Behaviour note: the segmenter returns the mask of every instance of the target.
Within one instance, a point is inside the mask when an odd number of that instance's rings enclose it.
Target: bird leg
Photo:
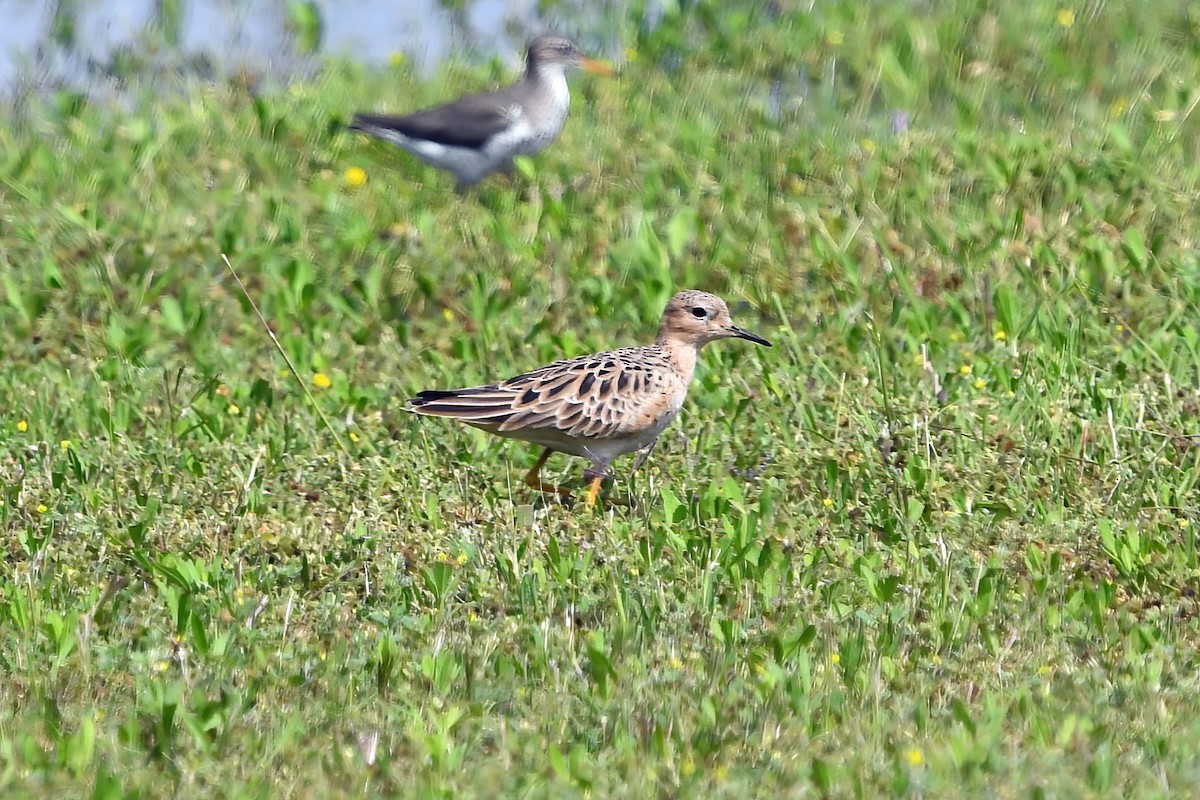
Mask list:
[[[524,481],[529,487],[537,491],[552,494],[557,494],[561,496],[570,496],[570,490],[549,483],[543,482],[540,478],[540,470],[546,462],[553,451],[548,448],[545,448],[538,460],[525,476]]]
[[[603,475],[598,475],[593,478],[588,491],[586,501],[586,507],[590,509],[594,507],[602,485],[603,479]]]
[[[587,494],[585,504],[588,509],[595,507],[604,479],[610,476],[608,465],[603,465],[593,469],[587,469],[584,473],[585,478],[590,480],[589,488]],[[610,505],[631,507],[631,501],[624,499],[616,499],[607,496],[604,501]]]

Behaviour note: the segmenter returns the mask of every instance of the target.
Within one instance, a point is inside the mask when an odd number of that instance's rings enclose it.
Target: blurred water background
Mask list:
[[[548,29],[574,36],[582,47],[598,55],[610,57],[618,52],[615,20],[628,13],[628,0],[566,0],[550,3],[531,0],[0,0],[0,95],[15,96],[68,88],[94,95],[118,91],[134,75],[140,80],[189,78],[218,79],[242,72],[275,81],[311,73],[325,56],[342,56],[373,65],[403,57],[421,72],[429,72],[458,50],[480,58],[496,57],[515,64],[528,38]]]

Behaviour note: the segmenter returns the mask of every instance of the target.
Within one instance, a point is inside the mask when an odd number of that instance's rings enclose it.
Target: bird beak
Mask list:
[[[585,57],[580,60],[580,65],[583,70],[596,74],[607,76],[611,76],[614,71],[612,66],[608,62]]]
[[[733,336],[747,340],[763,346],[770,347],[772,346],[768,340],[758,335],[735,326],[731,326],[731,331]]]

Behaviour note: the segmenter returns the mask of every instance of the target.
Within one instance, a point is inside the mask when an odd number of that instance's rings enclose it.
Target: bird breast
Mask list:
[[[568,113],[570,100],[568,84],[565,75],[557,74],[551,77],[546,75],[539,87],[538,103],[526,104],[525,111],[520,120],[504,138],[509,140],[505,146],[513,148],[513,154],[535,155],[543,150],[557,138],[561,131]]]
[[[644,392],[636,399],[631,398],[626,407],[628,430],[624,433],[637,443],[631,450],[640,449],[652,443],[674,420],[680,412],[687,395],[687,384],[664,380],[659,377],[658,381],[651,377]]]

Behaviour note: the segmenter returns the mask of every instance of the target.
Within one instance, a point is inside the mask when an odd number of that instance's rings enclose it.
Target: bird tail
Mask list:
[[[453,418],[472,424],[491,427],[501,425],[513,415],[513,394],[494,385],[488,386],[450,390],[424,390],[408,401],[411,409],[420,414]]]
[[[355,113],[350,123],[346,126],[347,130],[362,132],[370,135],[381,136],[395,127],[395,118],[388,115],[381,114]]]
[[[354,131],[366,133],[371,133],[372,125],[369,115],[365,115],[357,112],[353,117],[351,122],[345,126],[348,131]]]

